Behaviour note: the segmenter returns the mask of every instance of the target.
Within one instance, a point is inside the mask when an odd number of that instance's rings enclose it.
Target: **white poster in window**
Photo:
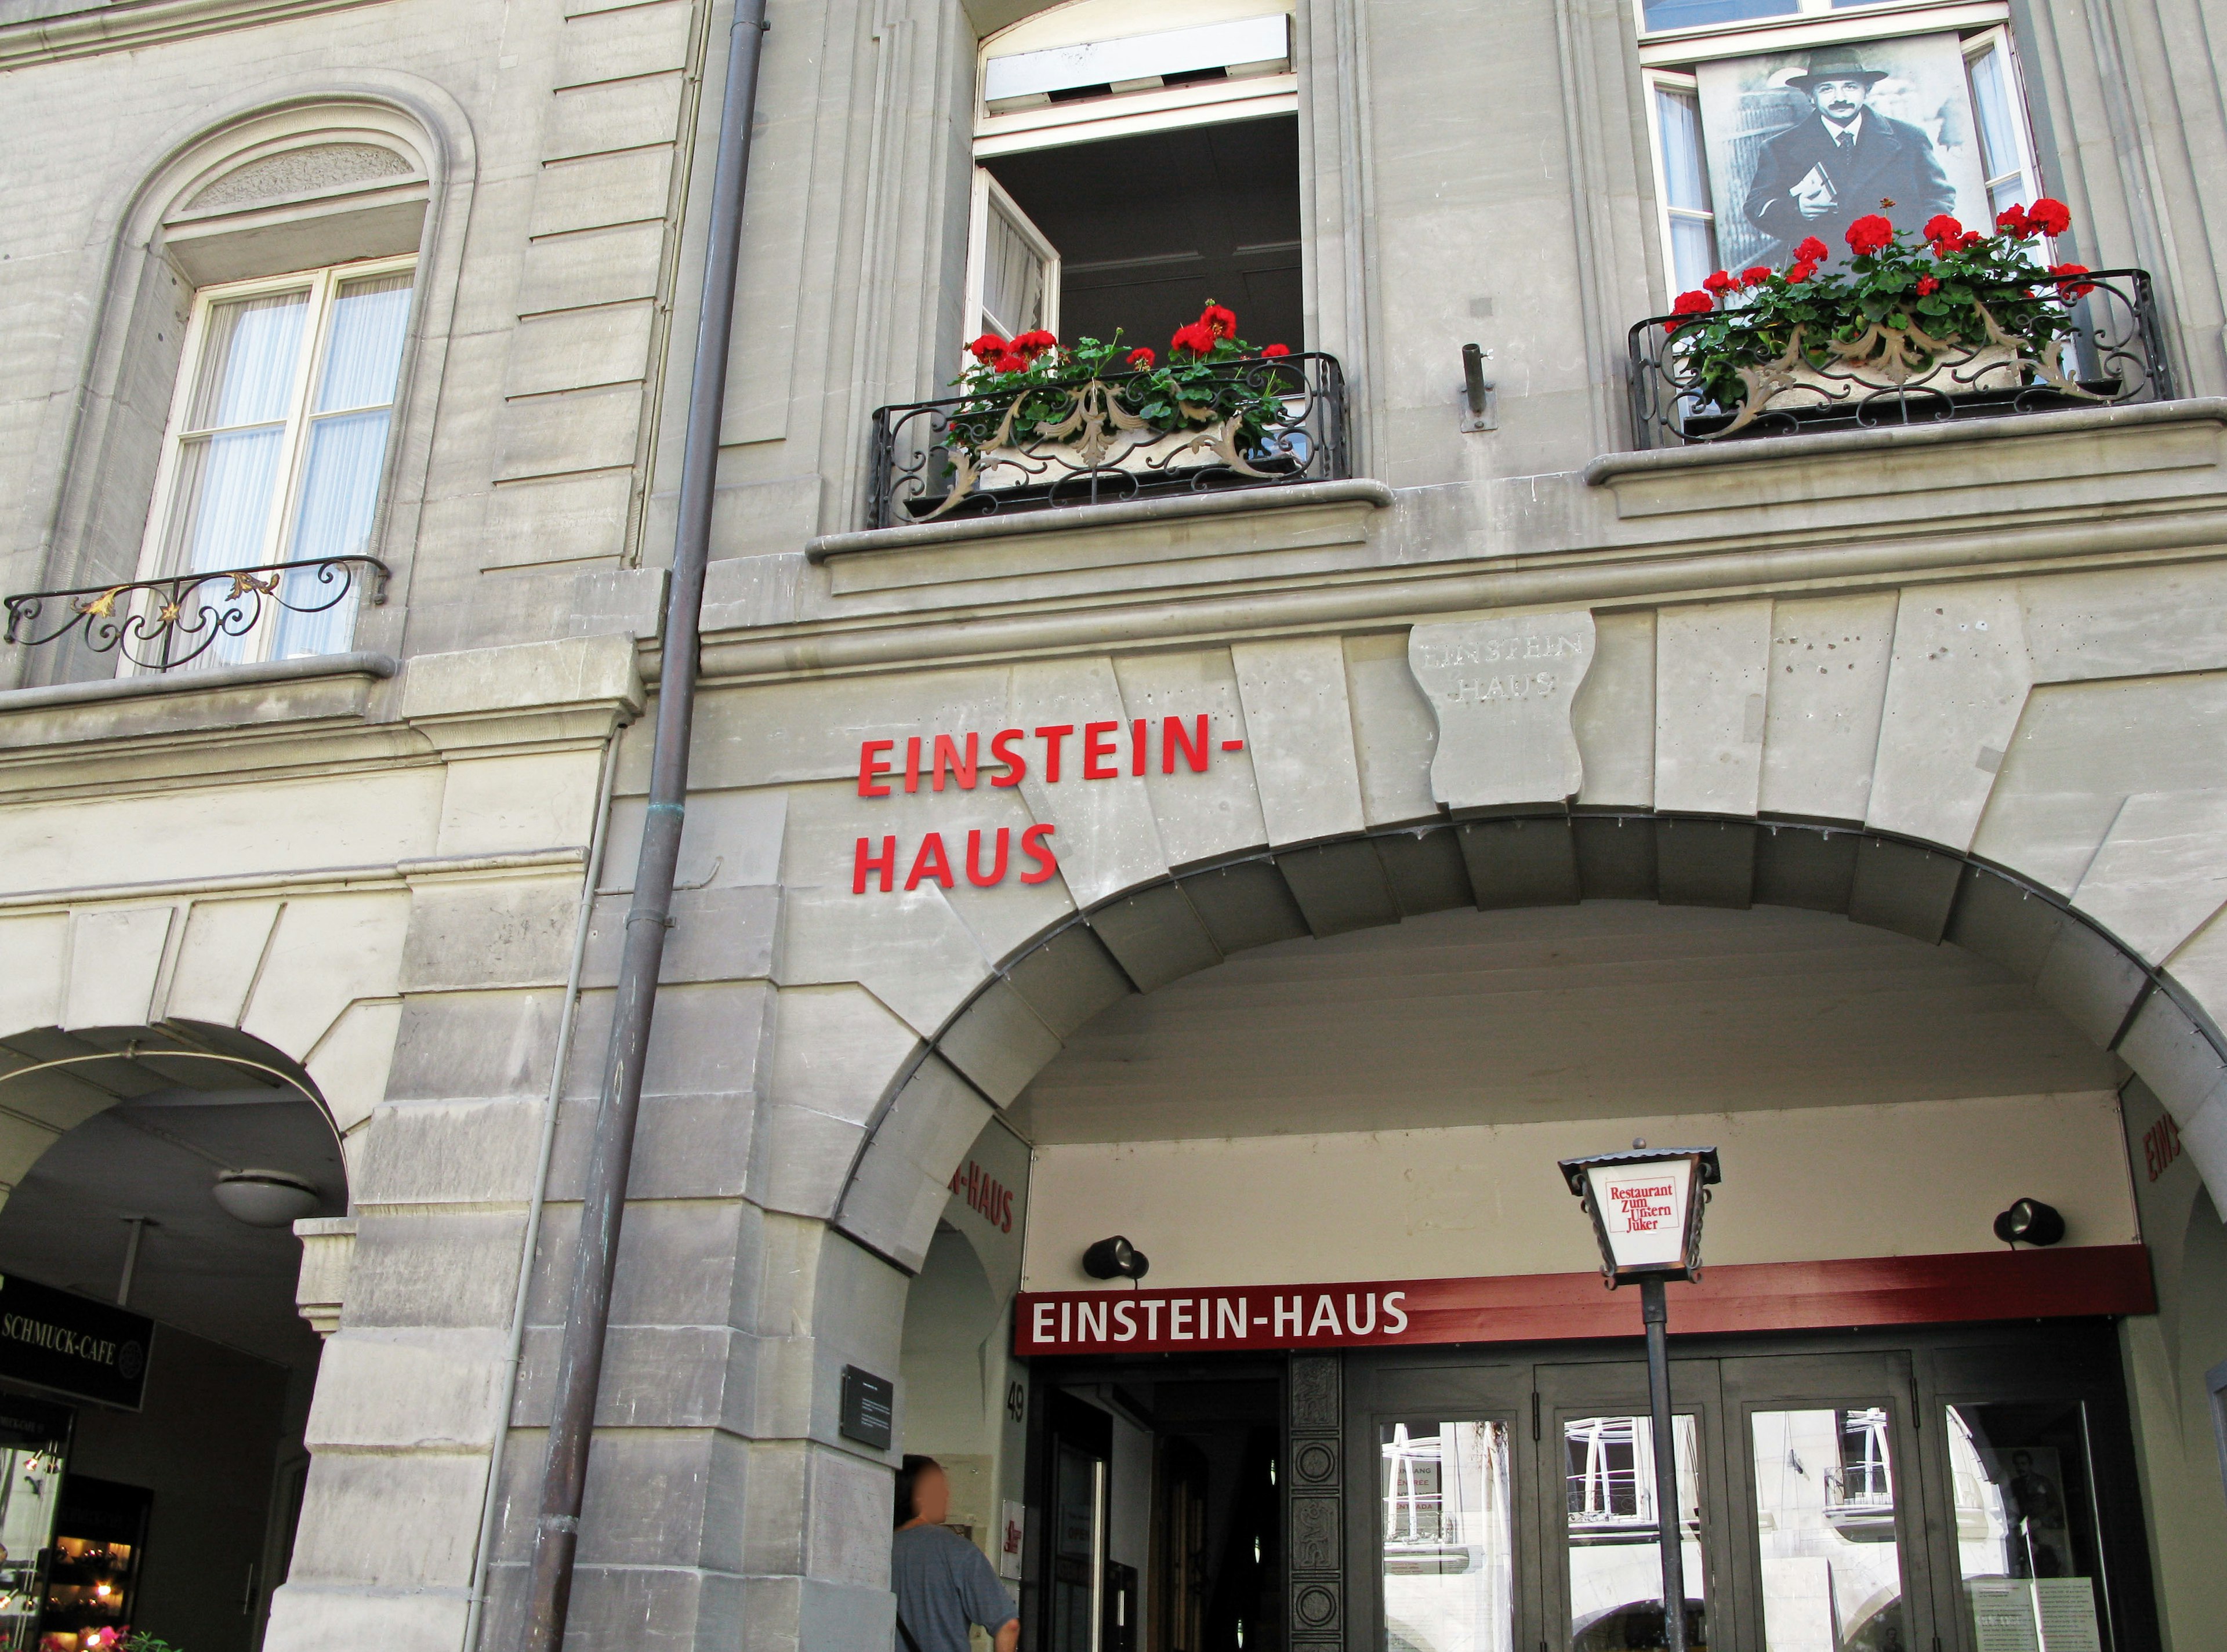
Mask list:
[[[2004,1578],[1967,1579],[1966,1590],[1973,1617],[1975,1652],[2041,1652],[2032,1598],[2026,1580]]]
[[[1993,229],[1963,56],[1957,35],[1944,33],[1704,62],[1696,72],[1720,259],[1733,272],[1758,265],[1785,268],[1800,243],[1814,236],[1837,263],[1850,256],[1845,233],[1856,218],[1879,213],[1913,237],[1935,215],[1948,213],[1969,229]]]
[[[1025,1530],[1025,1510],[1023,1502],[1008,1500],[1003,1502],[999,1547],[999,1572],[1003,1579],[1018,1579],[1022,1576],[1024,1540]]]
[[[2042,1652],[2103,1652],[2092,1579],[2083,1577],[2035,1579],[2031,1585]]]

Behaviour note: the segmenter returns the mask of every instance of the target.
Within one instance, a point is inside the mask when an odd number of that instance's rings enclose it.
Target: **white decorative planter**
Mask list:
[[[1823,406],[1862,400],[1876,395],[1920,392],[1949,395],[2018,390],[2024,385],[2026,360],[2014,345],[1990,344],[1937,361],[1929,370],[1899,378],[1867,360],[1841,363],[1822,371],[1800,362],[1785,369],[1786,385],[1764,398],[1760,411],[1779,411]]]

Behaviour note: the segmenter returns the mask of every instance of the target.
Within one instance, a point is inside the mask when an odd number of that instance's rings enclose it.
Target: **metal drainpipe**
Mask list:
[[[616,993],[611,1033],[577,1242],[535,1533],[530,1592],[520,1645],[528,1652],[559,1652],[566,1619],[586,1468],[643,1073],[683,827],[699,631],[743,220],[743,202],[764,19],[764,0],[736,0],[715,164],[699,320],[694,353],[647,813]]]
[[[529,1291],[547,1198],[549,1176],[588,943],[603,860],[617,769],[621,730],[616,729],[604,746],[596,809],[557,1036],[557,1051],[545,1108],[531,1198],[517,1273],[506,1361],[503,1367],[463,1643],[463,1652],[477,1652],[494,1550],[495,1528],[502,1503],[504,1465],[526,1324]]]

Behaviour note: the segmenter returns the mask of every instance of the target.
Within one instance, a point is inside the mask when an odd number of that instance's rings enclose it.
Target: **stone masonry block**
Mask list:
[[[342,1328],[466,1328],[507,1326],[524,1226],[523,1215],[361,1215],[351,1264],[348,1295],[342,1310]]]
[[[1858,851],[1847,911],[1853,921],[1903,933],[1930,945],[1941,941],[1962,880],[1962,862],[1959,858],[1873,837],[1865,837]]]
[[[775,996],[773,1045],[768,1065],[767,1094],[775,1103],[807,1108],[862,1126],[871,1118],[894,1079],[921,1047],[920,1037],[865,990],[848,985],[783,989]]]
[[[367,1644],[376,1644],[385,1652],[454,1652],[462,1639],[467,1607],[461,1591],[449,1597],[397,1593],[378,1587],[311,1584],[297,1576],[273,1592],[264,1643],[274,1652],[358,1652]]]
[[[1136,890],[1089,914],[1090,926],[1139,991],[1151,992],[1176,979],[1222,961],[1221,954],[1179,886],[1168,883]]]
[[[429,880],[413,890],[399,973],[404,992],[486,986],[559,985],[569,967],[581,892],[579,876],[571,876],[472,883]]]
[[[2140,966],[2096,932],[2076,920],[2068,920],[2060,924],[2034,983],[2036,994],[2062,1014],[2098,1046],[2110,1048],[2146,979]]]
[[[2168,993],[2153,991],[2118,1043],[2117,1053],[2136,1071],[2178,1122],[2193,1119],[2216,1096],[2227,1075],[2227,1060]]]
[[[765,979],[771,975],[781,914],[781,892],[775,887],[704,889],[677,891],[672,901],[673,928],[667,935],[659,966],[661,984]],[[623,948],[625,921],[632,903],[630,893],[600,896],[592,918],[583,979],[592,986],[615,985]]]
[[[1311,934],[1305,916],[1275,862],[1257,859],[1195,873],[1181,880],[1183,888],[1217,948],[1225,954],[1279,941],[1300,938]]]
[[[475,1096],[546,1096],[563,998],[560,991],[505,991],[415,995],[405,999],[388,1094],[395,1101]]]
[[[1014,960],[1005,972],[1007,979],[1056,1036],[1067,1038],[1108,1005],[1137,990],[1089,926],[1077,922]]]
[[[993,979],[960,1014],[938,1041],[939,1052],[999,1106],[1010,1105],[1030,1080],[1061,1050],[1061,1043],[1006,981]]]
[[[716,1094],[683,1096],[644,1095],[639,1107],[628,1187],[630,1201],[737,1197],[746,1190],[754,1138],[761,1127],[760,1104],[750,1094]],[[550,1197],[568,1202],[583,1196],[599,1098],[567,1100],[561,1108],[550,1172]]]
[[[386,1105],[374,1110],[351,1193],[359,1209],[512,1202],[530,1198],[546,1099],[507,1099]]]
[[[725,1325],[730,1322],[750,1215],[740,1201],[703,1200],[646,1202],[629,1204],[619,1246],[610,1308],[613,1323],[640,1325]],[[580,1207],[552,1206],[545,1215],[529,1299],[529,1323],[539,1326],[562,1323],[571,1279]]]
[[[374,1579],[383,1591],[463,1588],[469,1581],[488,1462],[484,1453],[408,1453],[405,1454],[326,1453],[313,1457],[289,1578],[293,1582],[340,1584]]]
[[[1667,608],[1657,614],[1655,807],[1665,810],[1747,817],[1757,813],[1770,684],[1771,605],[1766,598]]]
[[[954,1165],[992,1114],[991,1105],[947,1064],[931,1054],[898,1094],[874,1132],[838,1210],[836,1225],[866,1246],[911,1272],[920,1268],[948,1196],[947,1182]]]
[[[498,1330],[353,1329],[340,1331],[325,1343],[305,1437],[313,1449],[484,1450],[492,1445],[498,1381],[506,1349],[504,1334]]]
[[[1365,826],[1343,650],[1337,638],[1309,638],[1237,645],[1231,651],[1244,708],[1246,732],[1269,840],[1273,845],[1294,844],[1360,832]]]

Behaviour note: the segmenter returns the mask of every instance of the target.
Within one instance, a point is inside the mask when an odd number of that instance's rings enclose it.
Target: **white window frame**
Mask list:
[[[419,258],[405,253],[273,276],[206,285],[194,294],[136,577],[140,580],[160,580],[188,571],[165,565],[164,541],[169,531],[185,437],[184,425],[200,375],[211,315],[219,303],[290,291],[309,290],[311,305],[303,325],[311,347],[300,352],[288,399],[281,474],[256,560],[244,566],[263,566],[286,560],[282,550],[298,511],[310,429],[309,403],[329,347],[329,324],[339,287],[346,282],[415,271]],[[267,658],[278,634],[271,605],[265,603],[262,620],[242,640],[246,645],[239,663],[258,662]],[[392,401],[386,447],[381,460],[381,489],[393,450],[401,408]],[[138,611],[144,613],[148,602],[143,595]],[[118,670],[132,669],[127,660]]]
[[[1057,334],[1062,258],[1059,250],[1043,234],[997,179],[979,163],[973,169],[965,296],[966,337],[971,341],[990,328],[984,310],[989,224],[993,206],[1018,230],[1038,258],[1043,286],[1042,328]]]
[[[1645,87],[1647,126],[1657,206],[1658,234],[1661,244],[1666,310],[1680,291],[1672,225],[1674,209],[1670,205],[1656,94],[1661,89],[1698,93],[1697,77],[1689,71],[1650,69],[1642,72]],[[1713,243],[1719,214],[1713,197],[1708,218]],[[1707,175],[1706,146],[1703,154],[1704,176]]]
[[[1724,57],[1813,49],[1826,45],[1849,44],[1924,34],[1954,32],[1963,35],[2008,22],[2007,0],[1889,0],[1854,8],[1790,12],[1768,17],[1650,33],[1644,24],[1643,0],[1631,0],[1633,24],[1643,67],[1680,67]]]
[[[1999,50],[2005,67],[2005,83],[2018,150],[2018,165],[2026,185],[2028,202],[2044,194],[2034,145],[2022,73],[2012,35],[2007,25],[2000,25],[1963,39],[1962,45],[1968,88],[1974,105],[1975,142],[1985,149],[1984,127],[1979,118],[1977,90],[1971,83],[1971,71],[1977,60],[1992,50]],[[1982,180],[1992,204],[1994,178]]]

